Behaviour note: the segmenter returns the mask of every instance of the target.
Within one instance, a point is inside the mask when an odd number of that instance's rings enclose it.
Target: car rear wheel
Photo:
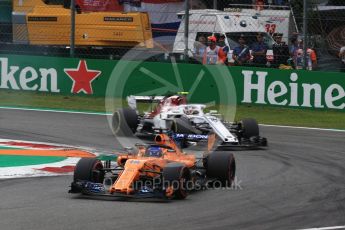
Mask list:
[[[134,110],[130,108],[122,108],[117,111],[113,114],[112,121],[112,125],[113,131],[115,135],[124,136],[131,136],[136,131],[138,124],[138,116],[135,110]]]
[[[235,178],[236,168],[235,158],[234,157],[232,153],[226,152],[220,152],[216,151],[218,152],[213,152],[207,157],[206,166],[206,171],[207,177],[218,180],[221,184],[224,187],[228,186],[230,188]]]

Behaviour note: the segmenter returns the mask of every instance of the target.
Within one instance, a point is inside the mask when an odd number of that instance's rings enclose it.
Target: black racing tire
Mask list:
[[[103,183],[105,171],[104,173],[103,169],[103,165],[101,161],[95,158],[83,158],[78,161],[78,162],[75,168],[74,173],[74,182],[81,181],[88,181],[96,183]]]
[[[135,110],[134,110],[130,108],[122,108],[115,112],[112,117],[112,125],[113,131],[115,135],[124,136],[129,136],[133,135],[136,131],[138,124],[138,116]]]
[[[171,186],[173,186],[174,191],[173,195],[175,199],[184,199],[188,196],[189,190],[189,186],[191,182],[191,175],[190,171],[184,164],[178,163],[169,163],[164,167],[163,172],[163,179],[166,187]]]
[[[209,153],[211,154],[207,157],[206,170],[206,174],[208,178],[216,179],[217,180],[221,183],[222,187],[231,187],[232,184],[235,179],[236,169],[236,164],[235,159],[232,153],[226,152],[222,152],[216,151],[216,152]]]
[[[255,137],[259,136],[259,128],[258,124],[256,120],[251,118],[246,118],[248,119],[243,119],[241,122],[242,135],[244,138],[248,138]]]
[[[191,123],[188,119],[188,118],[181,116],[183,117],[176,118],[174,119],[172,124],[171,129],[174,133],[189,134],[199,134],[203,133],[201,131],[196,129]]]

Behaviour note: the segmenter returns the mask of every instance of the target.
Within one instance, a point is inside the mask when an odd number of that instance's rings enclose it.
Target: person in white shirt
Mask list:
[[[201,63],[203,60],[204,53],[206,49],[206,38],[204,36],[200,36],[196,42],[194,44],[193,55],[196,60]]]

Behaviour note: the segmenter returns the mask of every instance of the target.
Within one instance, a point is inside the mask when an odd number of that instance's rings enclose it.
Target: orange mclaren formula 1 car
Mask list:
[[[188,154],[182,151],[171,137],[166,134],[158,134],[155,139],[155,144],[147,145],[137,145],[138,153],[119,154],[116,161],[117,163],[112,165],[109,159],[104,162],[96,158],[82,158],[77,164],[74,173],[74,179],[71,185],[70,193],[80,193],[86,195],[138,198],[157,198],[172,199],[170,198],[185,199],[191,190],[203,189],[209,186],[231,186],[234,180],[236,167],[234,156],[230,152],[209,151],[203,154],[203,156],[198,158],[193,154]],[[209,142],[211,147],[212,139],[213,139],[211,134]]]

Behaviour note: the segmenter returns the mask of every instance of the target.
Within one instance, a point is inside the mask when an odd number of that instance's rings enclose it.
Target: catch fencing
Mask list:
[[[345,1],[335,0],[195,0],[134,0],[97,1],[75,0],[2,0],[0,4],[0,53],[9,54],[21,54],[108,59],[121,59],[129,50],[141,52],[145,49],[146,56],[136,58],[151,61],[209,63],[205,59],[204,50],[209,44],[208,37],[215,35],[217,46],[229,47],[223,51],[226,56],[222,62],[228,65],[264,67],[287,69],[303,69],[327,71],[345,71]],[[249,48],[242,53],[241,45]],[[148,13],[149,21],[145,21],[145,13]],[[130,12],[142,12],[132,16]],[[259,40],[260,33],[264,44]],[[221,38],[225,36],[225,45]],[[113,23],[107,27],[106,23]],[[243,38],[243,45],[239,40]]]

